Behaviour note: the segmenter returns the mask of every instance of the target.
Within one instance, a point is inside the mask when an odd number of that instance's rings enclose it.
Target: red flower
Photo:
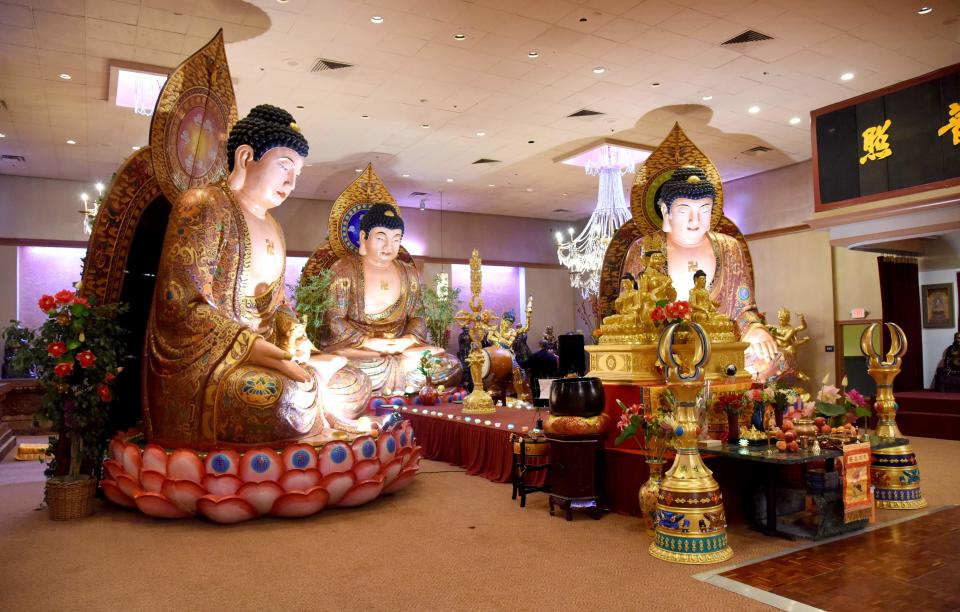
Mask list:
[[[73,364],[69,362],[67,363],[61,363],[56,365],[54,369],[55,376],[62,378],[69,376],[73,369]]]
[[[76,294],[66,289],[57,292],[54,296],[55,300],[59,303],[66,304],[72,303],[76,296]]]
[[[83,297],[77,296],[73,299],[73,303],[78,304],[89,307],[90,305],[87,299]]]
[[[678,318],[682,318],[691,311],[690,305],[688,301],[678,301],[673,304],[677,313]]]
[[[116,376],[111,372],[107,372],[105,375],[105,381],[109,383],[110,382],[114,380]]]
[[[110,402],[112,398],[111,392],[109,388],[106,384],[101,383],[98,386],[97,390],[100,397],[104,402]]]
[[[666,318],[666,314],[663,307],[658,306],[652,311],[650,316],[652,321],[657,322],[663,322]]]
[[[83,368],[87,368],[92,367],[96,360],[95,356],[90,350],[86,350],[77,354],[76,358],[79,363]]]
[[[670,303],[665,306],[665,313],[667,317],[671,319],[675,319],[680,317],[677,310],[676,303]]]
[[[56,305],[55,299],[49,295],[42,295],[38,302],[38,305],[41,310],[45,312],[48,312],[54,309]]]
[[[54,342],[47,345],[48,353],[51,357],[58,358],[65,354],[68,350],[64,342]]]

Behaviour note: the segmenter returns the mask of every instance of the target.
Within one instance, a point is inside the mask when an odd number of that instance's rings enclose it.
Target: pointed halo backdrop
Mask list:
[[[569,269],[571,286],[579,289],[584,299],[598,294],[601,268],[606,250],[612,236],[621,225],[631,218],[631,211],[625,200],[622,179],[623,174],[634,172],[637,164],[642,162],[651,154],[650,150],[634,144],[610,139],[605,139],[553,161],[584,167],[586,174],[599,177],[598,197],[596,206],[583,230],[575,238],[572,226],[567,241],[562,232],[557,232],[558,258],[561,264]]]

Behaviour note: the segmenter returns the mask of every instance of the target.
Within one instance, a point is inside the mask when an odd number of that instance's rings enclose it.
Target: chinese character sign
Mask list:
[[[949,113],[950,119],[947,124],[939,128],[937,135],[943,137],[948,131],[952,131],[952,138],[954,146],[960,145],[960,104],[955,102],[950,104],[949,109]]]
[[[869,160],[873,160],[882,159],[891,156],[893,152],[889,145],[887,131],[890,127],[892,123],[890,119],[886,119],[882,125],[876,126],[871,126],[862,133],[863,141],[863,149],[867,154],[859,158],[859,162],[862,166]]]

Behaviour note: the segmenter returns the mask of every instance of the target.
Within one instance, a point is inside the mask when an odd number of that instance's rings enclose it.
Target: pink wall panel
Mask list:
[[[80,280],[81,272],[81,260],[86,254],[86,248],[47,247],[27,246],[18,248],[18,319],[29,328],[34,328],[42,324],[46,318],[37,305],[39,298],[44,294],[52,295],[63,288],[73,290],[74,284]]]
[[[521,320],[520,271],[519,267],[497,266],[484,266],[482,268],[482,296],[484,308],[489,310],[498,317],[508,310],[513,310],[519,324]],[[450,286],[461,289],[460,296],[466,310],[471,295],[470,288],[470,269],[468,264],[452,264]],[[459,334],[459,326],[455,326],[452,332],[453,337]]]

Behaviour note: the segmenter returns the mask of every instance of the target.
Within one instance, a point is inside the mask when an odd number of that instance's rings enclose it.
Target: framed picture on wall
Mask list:
[[[924,328],[952,328],[954,323],[953,283],[926,284],[921,287],[922,301],[922,320]]]

